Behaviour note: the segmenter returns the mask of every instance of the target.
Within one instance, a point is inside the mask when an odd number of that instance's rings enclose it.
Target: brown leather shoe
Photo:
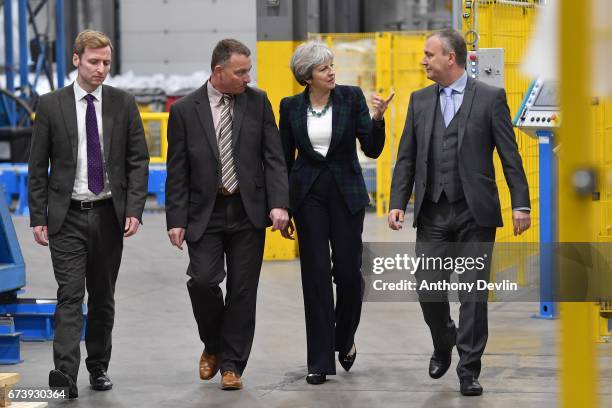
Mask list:
[[[216,355],[207,354],[206,352],[203,352],[199,362],[199,375],[202,380],[209,380],[213,378],[216,374],[219,368],[217,363],[217,359]]]
[[[223,390],[237,390],[242,389],[243,385],[240,375],[235,372],[231,371],[224,371],[222,374],[222,380],[221,385]]]

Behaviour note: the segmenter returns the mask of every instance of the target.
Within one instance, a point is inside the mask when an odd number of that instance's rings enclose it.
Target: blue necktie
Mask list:
[[[92,192],[97,195],[104,189],[103,165],[100,141],[99,136],[96,113],[94,103],[94,95],[88,94],[84,97],[87,101],[86,120],[87,150],[88,189]]]
[[[452,97],[453,89],[449,87],[443,89],[445,95],[446,101],[444,108],[443,115],[446,128],[452,120],[455,114],[455,106],[454,101]]]

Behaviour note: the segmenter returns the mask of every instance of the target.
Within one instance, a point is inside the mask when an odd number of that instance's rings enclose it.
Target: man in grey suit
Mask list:
[[[147,194],[149,157],[140,116],[133,96],[123,91],[102,84],[109,72],[112,54],[112,45],[106,34],[86,29],[75,40],[73,61],[78,73],[76,81],[69,86],[42,96],[37,110],[30,153],[28,186],[31,225],[36,242],[50,248],[55,277],[58,283],[57,304],[55,315],[54,357],[55,369],[49,373],[49,386],[67,388],[69,399],[79,396],[76,384],[80,358],[80,339],[83,325],[81,308],[86,288],[88,293],[88,315],[85,339],[88,355],[86,362],[93,390],[109,390],[113,385],[106,373],[111,355],[111,335],[114,319],[114,290],[122,255],[123,239],[137,233]]]
[[[449,29],[432,34],[426,41],[423,62],[428,78],[437,83],[411,94],[405,127],[401,139],[391,187],[390,211],[388,217],[389,227],[395,230],[402,228],[404,213],[414,187],[414,225],[417,229],[417,253],[433,258],[463,255],[485,255],[485,268],[477,274],[467,273],[459,275],[459,281],[489,280],[490,258],[497,228],[503,225],[493,162],[493,150],[497,149],[511,196],[515,236],[530,227],[530,203],[528,186],[516,143],[504,90],[490,86],[468,77],[465,69],[467,53],[466,43],[459,32]],[[481,368],[481,359],[488,336],[486,292],[477,295],[460,292],[459,328],[452,320],[446,291],[419,291],[419,298],[425,320],[430,329],[435,349],[430,360],[429,375],[433,378],[440,378],[450,366],[453,346],[457,346],[460,359],[457,368],[462,395],[480,395],[483,389],[478,380]],[[422,268],[416,272],[417,283],[449,281],[451,270],[427,270]]]
[[[256,295],[263,254],[266,226],[272,225],[273,229],[283,230],[288,222],[288,180],[281,142],[270,102],[264,92],[247,86],[250,81],[251,60],[249,48],[236,40],[226,39],[217,44],[212,55],[210,79],[200,88],[172,105],[168,125],[168,153],[166,191],[166,213],[168,233],[172,245],[182,249],[183,241],[187,243],[190,261],[187,273],[190,278],[187,285],[200,338],[205,347],[199,362],[199,375],[202,380],[210,380],[220,369],[222,388],[227,390],[242,389],[241,377],[246,365],[254,336]],[[227,268],[227,277],[225,302],[219,285],[225,278],[225,264]]]

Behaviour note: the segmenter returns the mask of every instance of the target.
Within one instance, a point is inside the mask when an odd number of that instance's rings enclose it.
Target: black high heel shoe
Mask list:
[[[306,378],[306,381],[310,384],[314,385],[318,385],[323,384],[326,380],[326,374],[309,373]]]
[[[354,343],[351,349],[354,349],[354,352],[351,354],[341,355],[339,352],[338,358],[340,365],[348,372],[354,363],[357,353],[355,344]]]

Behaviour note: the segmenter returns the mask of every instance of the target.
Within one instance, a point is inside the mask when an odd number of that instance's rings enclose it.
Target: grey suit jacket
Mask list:
[[[48,225],[48,234],[55,234],[60,230],[68,210],[75,180],[78,145],[76,106],[73,85],[72,85],[41,96],[34,124],[28,172],[28,196],[31,226]],[[140,115],[133,96],[123,91],[103,84],[102,89],[103,110],[102,114],[104,162],[109,181],[114,207],[122,230],[127,216],[141,219],[148,189],[148,172],[149,156]]]
[[[466,201],[473,217],[481,227],[499,227],[503,225],[493,162],[493,150],[497,149],[511,197],[512,208],[530,207],[529,191],[511,122],[505,91],[469,78],[459,113],[458,156],[459,173]],[[390,209],[405,209],[414,188],[415,196],[414,227],[424,199],[427,182],[427,162],[434,122],[434,115],[439,95],[439,84],[434,84],[428,87],[415,92],[411,96],[405,125],[400,143],[391,186]]]
[[[206,85],[201,88],[182,98],[171,106],[168,128],[168,148],[166,194],[166,212],[167,228],[186,228],[185,240],[197,241],[206,229],[215,203],[220,177],[219,150]],[[271,225],[268,212],[273,208],[289,208],[288,180],[281,141],[270,103],[265,92],[248,86],[246,91],[235,98],[233,114],[232,142],[235,166],[239,185],[239,191],[247,216],[256,229]]]

